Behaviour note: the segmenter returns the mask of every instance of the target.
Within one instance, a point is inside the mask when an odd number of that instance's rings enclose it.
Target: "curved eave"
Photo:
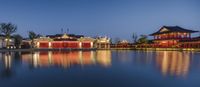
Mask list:
[[[158,33],[160,32],[155,32],[155,33],[148,35],[151,36],[158,35],[166,33],[166,34],[169,33],[173,33],[171,32],[166,32]],[[200,31],[174,31],[176,32],[180,32],[191,33],[195,33]]]

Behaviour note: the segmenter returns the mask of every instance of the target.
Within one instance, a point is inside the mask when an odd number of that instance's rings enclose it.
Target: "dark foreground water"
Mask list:
[[[196,52],[189,52],[167,51],[152,52],[134,51],[125,51],[127,50],[115,51],[102,50],[100,51],[85,51],[63,52],[36,52],[32,53],[28,52],[20,53],[0,53],[0,87],[200,87],[200,53]]]

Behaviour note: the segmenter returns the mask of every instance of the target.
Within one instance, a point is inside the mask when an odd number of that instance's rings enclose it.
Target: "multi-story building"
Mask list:
[[[164,26],[162,27],[156,32],[152,34],[149,34],[154,37],[153,41],[153,45],[151,46],[156,47],[179,47],[179,43],[184,40],[188,40],[187,41],[192,39],[191,34],[197,32],[199,31],[196,31],[192,30],[181,28],[183,27],[175,26]]]

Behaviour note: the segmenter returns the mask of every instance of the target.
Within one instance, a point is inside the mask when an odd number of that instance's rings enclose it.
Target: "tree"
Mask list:
[[[139,37],[138,42],[140,44],[142,44],[148,43],[147,35],[140,35],[140,39]]]
[[[34,39],[35,39],[41,36],[41,35],[34,33],[36,32],[30,31],[29,32],[29,38],[31,41],[31,48],[34,48],[35,43],[34,45]]]
[[[14,43],[16,47],[17,48],[21,48],[21,46],[23,38],[21,35],[17,34],[15,35],[13,35],[15,43],[14,41]]]
[[[134,33],[132,35],[133,43],[136,43],[137,41],[138,36],[136,35],[138,34]]]
[[[10,42],[11,34],[15,33],[17,30],[17,26],[11,23],[1,23],[0,26],[0,32],[4,35],[5,35],[6,40],[5,38],[6,42],[6,46],[7,48],[10,44]]]

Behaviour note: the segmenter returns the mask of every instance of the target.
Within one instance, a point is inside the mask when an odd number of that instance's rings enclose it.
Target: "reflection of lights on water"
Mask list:
[[[79,56],[78,58],[79,58],[81,66],[83,64],[82,55],[82,51],[80,51],[78,52]]]
[[[96,62],[95,58],[94,53],[95,55],[94,51],[91,51],[93,55],[90,55],[91,60],[93,63],[97,63]]]
[[[48,53],[48,60],[49,64],[52,64],[52,52],[50,50]]]
[[[11,54],[6,53],[5,56],[4,60],[5,66],[6,69],[10,69],[11,67]]]
[[[152,55],[153,55],[153,51],[148,51],[146,52],[146,56],[147,60],[146,58],[146,63],[151,63],[153,58]]]
[[[107,50],[100,50],[98,51],[97,52],[97,62],[102,65],[106,67],[110,66],[111,64],[111,51]]]
[[[112,65],[111,52],[112,51],[106,50],[99,50],[97,51],[80,51],[60,52],[51,52],[53,51],[45,52],[36,52],[32,54],[23,54],[22,57],[22,61],[31,64],[36,68],[41,67],[46,67],[51,66],[62,67],[67,68],[76,65],[85,66],[89,65],[93,65],[98,64],[104,67],[108,67]],[[155,62],[158,67],[159,67],[160,71],[164,77],[165,76],[169,75],[172,76],[178,76],[183,77],[187,76],[189,70],[190,64],[190,53],[185,52],[169,51],[157,51],[159,52],[155,52],[155,57],[156,55]],[[134,52],[138,54],[137,55],[135,59],[140,59],[139,62],[142,62],[140,61],[147,63],[151,62],[155,63],[152,60],[154,56],[154,52],[145,52]],[[12,55],[6,53],[2,55],[2,61],[6,69],[10,69],[11,67],[12,59]],[[138,64],[138,60],[133,62],[137,62]],[[123,56],[122,54],[120,57]]]
[[[168,68],[168,64],[167,55],[166,51],[164,53],[163,60],[162,62],[161,60],[162,64],[161,68],[162,67],[161,69],[163,74],[166,75]]]
[[[189,54],[180,52],[172,51],[174,52],[167,51],[163,51],[165,52],[157,52],[156,60],[158,65],[160,68],[163,75],[167,75],[168,74],[177,76],[181,76],[185,77],[187,74],[189,69],[190,61]]]
[[[33,66],[36,68],[38,66],[39,62],[37,53],[39,52],[33,54],[33,59],[32,57],[33,61],[31,62],[33,62]]]
[[[77,64],[83,66],[96,64],[97,63],[106,67],[111,65],[111,52],[109,51],[74,51],[66,52],[62,52],[52,51],[54,52],[48,51],[50,52],[36,52],[32,55],[31,60],[27,60],[27,54],[26,54],[21,58],[26,62],[30,62],[32,59],[32,63],[35,68],[40,67],[54,66],[58,66],[66,68]],[[98,55],[95,55],[96,54]]]

